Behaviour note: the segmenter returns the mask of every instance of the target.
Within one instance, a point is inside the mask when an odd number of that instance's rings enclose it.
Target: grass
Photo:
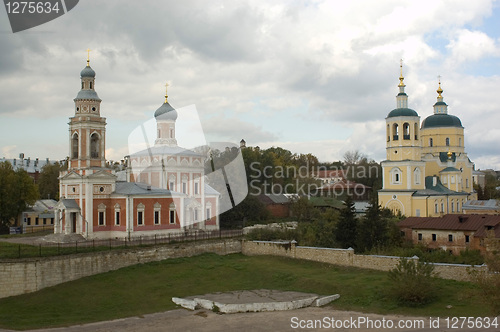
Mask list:
[[[0,259],[12,259],[23,258],[42,257],[63,255],[87,252],[106,251],[111,250],[109,246],[97,245],[99,246],[79,246],[74,244],[70,246],[57,246],[57,244],[51,245],[34,245],[14,243],[2,242],[0,240]],[[126,246],[115,246],[111,249],[122,249]]]
[[[245,256],[238,254],[223,256],[206,254],[195,257],[172,259],[128,267],[115,271],[84,278],[24,295],[0,299],[0,328],[28,329],[71,325],[141,315],[175,309],[176,305],[171,300],[172,296],[181,297],[220,291],[245,290],[264,288],[318,293],[323,295],[340,294],[341,298],[331,304],[331,308],[385,314],[398,314],[428,317],[447,316],[485,316],[488,311],[475,286],[469,283],[438,279],[438,300],[420,308],[402,307],[385,295],[390,282],[385,272],[333,266],[315,262],[268,256]],[[446,305],[452,305],[452,309],[447,309]]]

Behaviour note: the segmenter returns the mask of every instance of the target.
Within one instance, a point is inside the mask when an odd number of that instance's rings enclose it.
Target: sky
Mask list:
[[[106,157],[110,160],[119,160],[129,153],[129,136],[142,125],[150,122],[156,109],[162,105],[167,82],[169,103],[179,111],[178,126],[182,114],[197,114],[206,142],[231,142],[237,145],[242,138],[251,146],[266,148],[278,146],[296,153],[312,153],[324,162],[342,160],[345,152],[356,150],[379,162],[385,159],[385,116],[396,107],[401,59],[410,108],[418,112],[422,120],[433,113],[439,74],[449,113],[459,117],[465,129],[465,149],[477,169],[500,169],[500,2],[483,0],[379,1],[178,1],[85,0],[61,17],[31,29],[12,34],[5,9],[0,9],[0,157],[13,158],[24,152],[25,157],[61,160],[69,154],[68,120],[74,113],[74,99],[80,89],[80,71],[86,66],[87,48],[91,49],[90,64],[96,73],[95,89],[102,100],[101,115],[107,118]],[[192,132],[177,130],[178,145],[189,147]]]

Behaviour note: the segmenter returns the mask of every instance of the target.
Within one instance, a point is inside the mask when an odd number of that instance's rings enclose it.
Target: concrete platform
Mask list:
[[[275,311],[292,310],[312,306],[321,306],[331,302],[339,298],[339,295],[321,296],[317,294],[288,291],[282,291],[261,289],[259,290],[250,290],[208,294],[183,298],[173,297],[172,301],[178,305],[190,310],[203,309],[211,310],[215,312],[226,313],[260,312],[265,311]]]

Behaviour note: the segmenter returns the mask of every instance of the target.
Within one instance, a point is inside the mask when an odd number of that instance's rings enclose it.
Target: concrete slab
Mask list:
[[[261,289],[259,290],[253,290],[237,291],[221,293],[221,292],[183,298],[172,298],[173,302],[187,309],[192,310],[201,308],[215,312],[230,313],[255,312],[292,310],[307,307],[313,305],[317,306],[326,304],[338,298],[339,294],[325,297],[321,297],[317,294],[288,291],[282,291]]]

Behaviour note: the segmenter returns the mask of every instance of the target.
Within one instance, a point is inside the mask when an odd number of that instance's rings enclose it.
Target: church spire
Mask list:
[[[165,102],[163,103],[168,103],[168,85],[169,87],[168,81],[165,85]]]
[[[399,92],[397,96],[397,108],[408,108],[408,97],[405,92],[404,75],[403,77],[402,65],[403,61],[401,58],[400,63],[400,78],[399,76],[400,83],[398,84],[399,90]]]
[[[437,101],[434,105],[434,114],[447,114],[447,107],[448,105],[442,100],[444,99],[442,95],[443,91],[443,89],[441,87],[441,82],[440,80],[441,76],[438,76],[438,88],[436,91],[438,94]]]
[[[90,67],[89,62],[90,64],[90,58],[89,60],[90,55],[90,51],[92,50],[88,49],[86,50],[87,52],[87,67]]]

